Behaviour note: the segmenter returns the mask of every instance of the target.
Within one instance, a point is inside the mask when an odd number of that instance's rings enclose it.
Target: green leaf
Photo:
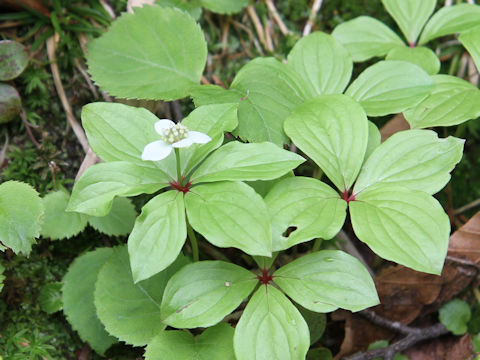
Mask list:
[[[67,210],[79,212],[94,216],[101,217],[105,216],[110,212],[114,198],[117,196],[125,197],[138,195],[144,193],[148,194],[153,193],[162,188],[166,187],[171,179],[164,173],[158,169],[154,169],[137,165],[132,163],[120,161],[119,162],[103,163],[95,164],[87,169],[74,186]]]
[[[20,113],[22,109],[22,105],[20,96],[16,89],[12,86],[8,84],[0,83],[0,124],[8,123],[16,118]]]
[[[221,87],[217,85],[209,84],[211,85],[200,85],[190,88],[190,95],[196,107],[207,105],[218,104],[239,103],[244,95],[242,92],[232,89],[228,90]]]
[[[466,81],[454,76],[444,75],[436,75],[431,78],[434,80],[434,88],[430,95],[421,102],[415,107],[404,112],[404,116],[412,128],[424,128],[438,126],[448,126],[455,125],[480,116],[480,92],[477,87]]]
[[[353,311],[358,311],[378,304],[379,301],[374,283],[368,271],[359,260],[341,251],[335,250],[324,250],[303,256],[280,268],[273,275],[273,281],[292,299],[307,309],[318,312],[329,312],[341,308]]]
[[[308,326],[310,334],[310,344],[312,345],[319,341],[324,333],[326,328],[327,320],[326,314],[314,312],[304,308],[297,304],[296,305],[297,307]]]
[[[275,287],[269,285],[260,287],[255,293],[249,302],[235,330],[234,347],[237,360],[269,360],[273,359],[292,360],[304,360],[310,344],[308,326],[296,307]]]
[[[108,335],[104,327],[97,316],[94,301],[94,292],[98,274],[101,268],[105,263],[112,256],[113,252],[111,248],[101,248],[78,256],[71,265],[63,279],[62,297],[63,303],[63,310],[72,328],[78,332],[82,340],[88,342],[93,349],[98,353],[102,355],[110,346],[116,342],[116,339]]]
[[[480,26],[470,31],[462,33],[459,37],[459,39],[462,44],[468,51],[472,57],[477,68],[480,69]]]
[[[35,238],[40,235],[41,223],[41,219],[44,213],[44,209],[42,201],[37,192],[29,185],[24,183],[13,181],[8,181],[0,184],[0,250],[3,250],[1,245],[10,248],[17,254],[22,253],[26,255],[30,253],[32,245],[35,243]]]
[[[28,54],[25,47],[21,44],[15,41],[7,40],[2,40],[0,43],[0,81],[7,81],[12,80],[20,75],[24,71],[28,64]]]
[[[382,116],[395,113],[398,113],[415,106],[428,96],[433,87],[433,82],[431,78],[423,69],[416,65],[405,61],[381,61],[369,67],[359,75],[357,79],[347,88],[346,95],[350,96],[361,104],[369,116]]]
[[[114,198],[111,209],[107,216],[101,217],[89,217],[88,221],[91,226],[98,231],[110,236],[114,236],[127,235],[132,231],[137,215],[134,204],[129,199],[123,198]]]
[[[343,226],[346,215],[346,202],[339,197],[338,193],[327,185],[315,179],[303,177],[292,177],[284,180],[275,185],[265,198],[265,202],[269,210],[272,227],[272,245],[273,251],[279,251],[287,249],[297,244],[317,238],[330,239],[334,237]]]
[[[439,311],[439,319],[442,324],[451,332],[455,335],[464,335],[467,331],[467,325],[471,317],[471,311],[469,306],[466,302],[459,299],[453,299],[447,303],[442,306]]]
[[[421,46],[431,40],[442,36],[465,32],[478,26],[480,22],[480,6],[471,4],[461,4],[457,5],[443,7],[433,15],[426,25],[420,38],[419,43]]]
[[[66,190],[62,189],[48,194],[42,199],[45,210],[41,232],[41,236],[55,240],[69,238],[81,232],[87,226],[88,216],[79,213],[69,212],[65,211],[70,198],[70,194]]]
[[[192,183],[223,181],[226,180],[244,180],[248,181],[263,180],[271,180],[280,177],[298,166],[305,161],[302,157],[294,153],[284,150],[269,142],[248,144],[232,141],[222,147],[216,151],[204,162],[196,169],[191,178]]]
[[[398,132],[389,138],[374,151],[363,166],[354,188],[354,194],[360,193],[369,187],[378,183],[406,187],[410,189],[423,191],[433,195],[446,185],[450,179],[450,173],[462,157],[464,140],[452,137],[444,139],[439,138],[436,132],[429,130],[407,130]]]
[[[109,31],[93,41],[89,43],[87,60],[92,78],[102,88],[112,95],[125,98],[131,98],[172,100],[182,98],[189,94],[189,88],[200,81],[206,62],[207,48],[203,33],[193,18],[180,9],[154,6],[145,6],[141,8],[135,8],[135,14],[123,13],[121,17],[114,21]]]
[[[228,324],[224,323],[220,323],[214,327],[208,328],[200,335],[194,338],[190,332],[186,331],[164,331],[154,338],[147,346],[145,356],[145,360],[221,360],[234,359],[233,344],[234,329]]]
[[[337,39],[348,51],[355,62],[362,62],[373,57],[381,57],[386,55],[392,48],[404,45],[404,43],[396,33],[383,23],[376,19],[366,16],[361,16],[343,23],[337,26],[332,33],[333,37]]]
[[[417,65],[427,72],[430,76],[438,73],[440,69],[440,61],[436,54],[430,49],[425,47],[416,47],[412,48],[405,46],[400,46],[392,49],[386,56],[386,60],[397,60],[410,62]]]
[[[109,333],[117,337],[122,341],[135,346],[142,346],[146,344],[155,336],[165,329],[165,325],[161,322],[160,311],[161,301],[166,284],[172,275],[189,261],[182,255],[167,269],[144,281],[135,284],[131,273],[128,254],[126,246],[114,248],[113,255],[100,271],[96,284],[95,297],[95,304],[98,316]]]
[[[424,0],[420,1],[416,0],[382,0],[382,2],[388,12],[394,19],[399,26],[403,34],[410,44],[414,45],[422,29],[435,8],[437,0]]]
[[[52,282],[46,284],[43,286],[39,296],[38,301],[42,310],[49,314],[52,314],[56,312],[61,310],[63,306],[62,299],[62,283],[58,282]]]
[[[210,11],[222,14],[230,14],[234,13],[239,12],[245,7],[249,5],[249,0],[200,0],[203,6]]]
[[[340,191],[349,189],[357,176],[363,162],[368,140],[368,123],[365,113],[360,105],[345,95],[323,95],[298,106],[285,122],[285,132],[302,151],[315,161]]]
[[[369,157],[378,146],[380,146],[381,142],[381,134],[378,128],[373,122],[369,121],[368,122],[368,139],[367,148],[365,154],[364,161],[369,158]]]
[[[167,284],[161,304],[161,311],[162,321],[167,325],[178,328],[185,328],[208,327],[216,324],[238,307],[245,298],[251,293],[258,282],[257,277],[251,272],[242,268],[237,265],[221,261],[203,261],[187,265],[174,275]]]
[[[348,84],[352,73],[353,63],[347,50],[333,37],[324,33],[319,32],[315,32],[299,40],[288,55],[288,65],[292,67],[302,78],[305,82],[310,84],[317,95],[328,94],[342,93]]]
[[[197,22],[201,15],[202,11],[200,0],[155,0],[155,4],[166,7],[176,7],[189,13]]]
[[[205,237],[209,242],[218,247],[234,247],[240,249],[250,255],[271,256],[271,230],[267,208],[262,198],[249,186],[240,182],[218,182],[195,186],[185,197],[185,204],[187,212],[188,220],[194,229]]]
[[[283,122],[296,106],[303,103],[305,99],[315,96],[308,84],[290,67],[273,58],[258,58],[250,62],[239,71],[230,88],[239,91],[243,94],[243,100],[239,103],[238,115],[239,125],[236,132],[242,139],[252,142],[270,141],[280,146],[288,141],[283,129]]]
[[[168,191],[155,197],[144,206],[140,215],[137,219],[128,240],[128,249],[130,257],[130,262],[134,281],[137,282],[149,278],[168,267],[178,256],[185,242],[187,234],[186,229],[185,211],[183,193],[176,191]]]
[[[315,349],[310,349],[308,353],[307,352],[307,356],[306,360],[333,360],[333,357],[330,350],[326,348],[319,348]]]
[[[419,271],[435,274],[440,274],[442,269],[447,250],[450,231],[450,225],[448,217],[436,199],[424,192],[413,190],[399,186],[392,186],[385,184],[379,184],[365,190],[356,196],[356,200],[349,203],[351,218],[354,231],[358,238],[365,243],[378,255],[388,260],[393,261]]]

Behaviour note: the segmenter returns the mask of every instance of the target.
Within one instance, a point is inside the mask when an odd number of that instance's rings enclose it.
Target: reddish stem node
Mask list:
[[[353,194],[349,194],[349,190],[345,190],[342,195],[344,200],[348,203],[351,201],[355,201],[356,199],[355,195]]]
[[[270,281],[274,280],[273,279],[273,275],[269,275],[267,269],[261,269],[262,275],[258,275],[257,277],[259,281],[263,283],[264,285],[268,285]]]
[[[169,183],[172,188],[175,189],[180,192],[184,193],[184,194],[190,191],[191,182],[187,182],[186,184],[182,186],[176,181],[173,181]]]

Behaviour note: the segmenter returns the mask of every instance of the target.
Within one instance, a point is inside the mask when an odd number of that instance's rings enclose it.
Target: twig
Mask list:
[[[480,206],[480,199],[478,199],[474,201],[455,210],[454,209],[454,214],[456,215],[462,213],[475,207]]]
[[[20,116],[25,127],[28,135],[30,139],[37,149],[39,149],[42,147],[41,146],[35,138],[31,130],[31,126],[27,119],[26,114],[24,109],[22,107],[21,113],[20,111]]]
[[[291,32],[287,27],[281,18],[272,0],[265,0],[267,7],[273,18],[279,27],[279,28],[283,35],[287,35],[291,34]]]
[[[372,323],[396,332],[406,335],[412,334],[423,331],[421,329],[413,328],[405,325],[397,321],[392,321],[379,315],[372,310],[367,309],[359,312],[358,314],[368,319]]]
[[[111,6],[106,2],[108,1],[103,0],[99,0],[99,2],[109,15],[114,19],[116,18],[116,16]]]
[[[266,49],[271,52],[275,51],[274,50],[274,48],[271,34],[272,26],[270,20],[267,20],[266,22],[265,29],[266,45]]]
[[[245,31],[249,36],[251,43],[253,43],[259,54],[263,56],[263,50],[261,47],[259,42],[255,36],[254,36],[252,31],[247,27],[243,24],[239,22],[234,20],[232,22],[236,28],[239,28]],[[253,57],[250,52],[248,47],[244,45],[244,41],[240,38],[241,43],[246,53],[252,58],[254,58]]]
[[[476,263],[466,259],[458,258],[453,256],[447,255],[445,259],[451,262],[456,263],[463,265],[472,267],[478,270],[480,270],[480,265],[476,264]]]
[[[312,7],[311,13],[303,31],[303,36],[305,36],[309,35],[312,29],[314,21],[315,18],[322,5],[323,1],[324,0],[314,0]]]
[[[79,181],[78,180],[87,168],[101,161],[99,157],[89,148],[81,165],[79,169],[75,178],[75,182]]]
[[[0,170],[3,166],[5,161],[7,149],[9,145],[9,136],[7,131],[6,136],[6,137],[4,145],[1,151],[0,152]]]
[[[86,70],[85,69],[80,63],[80,62],[77,57],[76,59],[75,57],[74,61],[77,69],[81,74],[87,83],[87,84],[95,99],[98,99],[98,93]]]
[[[255,28],[259,39],[262,44],[266,47],[266,43],[264,31],[263,27],[261,23],[260,19],[259,19],[254,7],[250,4],[247,8],[247,12],[254,25]]]

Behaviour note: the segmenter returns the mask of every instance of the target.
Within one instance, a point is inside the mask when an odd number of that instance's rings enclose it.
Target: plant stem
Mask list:
[[[319,250],[323,240],[322,238],[317,238],[314,243],[312,250],[312,252],[317,252]]]
[[[187,231],[188,237],[190,241],[192,249],[193,255],[193,260],[194,262],[198,262],[199,260],[199,256],[198,243],[194,232],[192,227],[191,226],[187,220]]]
[[[181,188],[182,186],[183,188],[183,180],[181,172],[180,155],[180,150],[177,148],[175,148],[176,161],[177,177],[177,181]]]

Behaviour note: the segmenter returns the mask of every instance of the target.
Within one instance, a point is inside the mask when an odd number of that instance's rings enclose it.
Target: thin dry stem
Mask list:
[[[304,28],[303,32],[303,36],[306,36],[310,34],[312,30],[315,17],[316,17],[318,12],[322,6],[323,0],[314,0],[309,18]]]
[[[279,27],[279,28],[283,35],[287,36],[285,35],[291,34],[291,32],[287,27],[281,18],[281,17],[276,8],[273,2],[273,0],[265,0],[267,7],[273,18]]]
[[[254,7],[250,4],[247,8],[247,12],[255,28],[259,39],[262,44],[262,45],[266,47],[266,41],[263,27]]]

